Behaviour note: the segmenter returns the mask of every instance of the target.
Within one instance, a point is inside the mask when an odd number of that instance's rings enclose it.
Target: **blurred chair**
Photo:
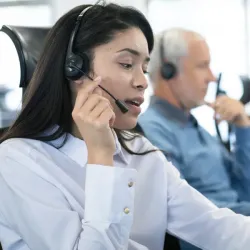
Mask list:
[[[244,75],[240,75],[239,78],[242,85],[243,91],[242,95],[239,99],[245,106],[245,107],[249,106],[246,104],[250,104],[250,79],[248,76]],[[230,153],[232,150],[232,143],[230,139],[233,131],[232,127],[233,126],[228,123],[228,129],[227,133],[228,135],[226,139],[226,140],[223,141],[221,135],[218,123],[215,120],[215,126],[217,134],[218,137],[221,142],[227,149]],[[217,80],[217,84],[216,97],[219,95],[226,95],[227,93],[227,92],[220,88],[220,85],[222,73],[220,73],[218,78]]]
[[[7,89],[3,94],[7,95],[6,94],[21,86],[23,92],[25,92],[26,87],[31,79],[38,59],[43,48],[45,40],[50,28],[42,28],[17,26],[3,25],[0,30],[0,47],[1,53],[0,57],[3,56],[0,61],[1,63],[0,71],[1,70],[0,80],[1,86],[5,87],[0,89]],[[15,119],[17,111],[9,110],[5,110],[0,107],[0,111],[2,112],[2,117],[9,118],[1,121],[2,126],[9,126],[12,122],[13,119]],[[4,101],[5,96],[1,97]]]
[[[20,71],[21,71],[19,83],[19,87],[23,88],[28,85],[28,84],[31,79],[33,73],[36,66],[37,61],[43,48],[46,37],[50,29],[48,28],[39,28],[31,27],[13,26],[3,25],[0,30],[0,34],[2,32],[8,36],[12,40],[10,40],[14,45],[16,49],[20,64]],[[13,72],[14,75],[17,72]],[[0,45],[1,47],[1,42]]]
[[[250,78],[247,76],[240,76],[241,82],[242,80],[243,90],[243,94],[241,98],[240,99],[241,102],[245,105],[250,102]]]
[[[179,239],[174,236],[171,235],[167,233],[165,234],[165,238],[164,249],[162,250],[180,250],[181,248],[180,249]]]
[[[7,128],[0,128],[0,137],[1,137],[3,133],[4,133],[6,129],[9,129]],[[0,248],[0,250],[1,250],[1,249]]]

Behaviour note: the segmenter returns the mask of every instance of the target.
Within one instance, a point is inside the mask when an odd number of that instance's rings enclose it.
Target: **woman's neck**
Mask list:
[[[71,133],[73,136],[82,140],[83,139],[75,123],[73,123]]]

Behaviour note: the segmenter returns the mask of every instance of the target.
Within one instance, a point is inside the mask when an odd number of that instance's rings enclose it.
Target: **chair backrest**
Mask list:
[[[0,138],[3,133],[4,133],[5,129],[6,128],[0,128]],[[0,250],[3,250],[1,245],[1,241],[0,244]]]
[[[9,128],[0,128],[0,138],[3,134],[3,133]],[[1,249],[0,248],[0,250],[1,250]]]
[[[240,76],[242,82],[243,88],[243,94],[240,100],[244,105],[250,102],[250,78],[247,76]]]
[[[44,44],[45,40],[50,28],[34,27],[11,26],[7,25],[3,25],[0,31],[6,33],[11,39],[17,51],[20,63],[20,67],[21,73],[19,86],[25,90],[32,77],[34,71],[38,60],[43,49]]]
[[[167,233],[165,235],[164,249],[162,250],[178,250],[182,249],[180,247],[179,239],[174,236]]]

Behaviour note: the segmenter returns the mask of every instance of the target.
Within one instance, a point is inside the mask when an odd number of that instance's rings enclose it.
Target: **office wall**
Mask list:
[[[3,24],[24,26],[37,27],[43,27],[52,26],[51,9],[50,5],[46,4],[42,4],[40,5],[28,5],[14,6],[10,6],[0,7],[0,28]]]
[[[72,8],[79,5],[84,4],[94,4],[98,1],[94,0],[73,0],[69,1],[55,0],[50,0],[49,2],[52,8],[52,19],[54,23],[59,17]],[[111,2],[129,6],[133,6],[140,9],[142,12],[146,13],[147,11],[147,0],[114,0],[112,1],[105,1],[107,2]]]

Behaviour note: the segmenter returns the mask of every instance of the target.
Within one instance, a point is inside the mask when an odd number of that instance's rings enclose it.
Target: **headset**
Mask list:
[[[173,78],[177,75],[178,71],[176,66],[172,63],[171,62],[167,62],[165,58],[164,40],[164,34],[166,33],[163,33],[160,38],[159,45],[160,50],[159,53],[160,53],[161,65],[160,72],[163,79],[168,80],[172,79]],[[182,109],[185,110],[186,108],[185,106],[176,93],[173,90],[173,93],[175,97],[178,101]]]
[[[88,55],[84,53],[80,55],[74,53],[73,49],[75,38],[78,32],[82,19],[87,12],[92,6],[89,6],[82,11],[77,18],[73,31],[72,31],[67,50],[64,69],[66,78],[69,80],[74,81],[79,79],[83,76],[85,76],[93,82],[93,78],[89,76],[90,68],[90,61]],[[124,112],[125,114],[129,110],[126,104],[122,101],[117,99],[107,90],[100,85],[97,85],[114,99],[116,104],[123,114]]]
[[[220,141],[226,148],[230,153],[231,151],[231,145],[230,136],[232,132],[232,126],[229,122],[228,125],[228,136],[227,140],[223,141],[220,131],[218,122],[215,119],[215,127],[217,134],[218,137]],[[216,82],[217,82],[216,97],[216,98],[221,95],[227,95],[227,93],[223,90],[220,88],[222,76],[222,73],[219,73],[219,75]]]
[[[165,57],[164,40],[164,34],[166,33],[163,33],[160,39],[160,49],[161,67],[161,75],[165,80],[169,80],[175,77],[178,72],[177,73],[177,68],[174,64],[170,62],[166,62]]]

